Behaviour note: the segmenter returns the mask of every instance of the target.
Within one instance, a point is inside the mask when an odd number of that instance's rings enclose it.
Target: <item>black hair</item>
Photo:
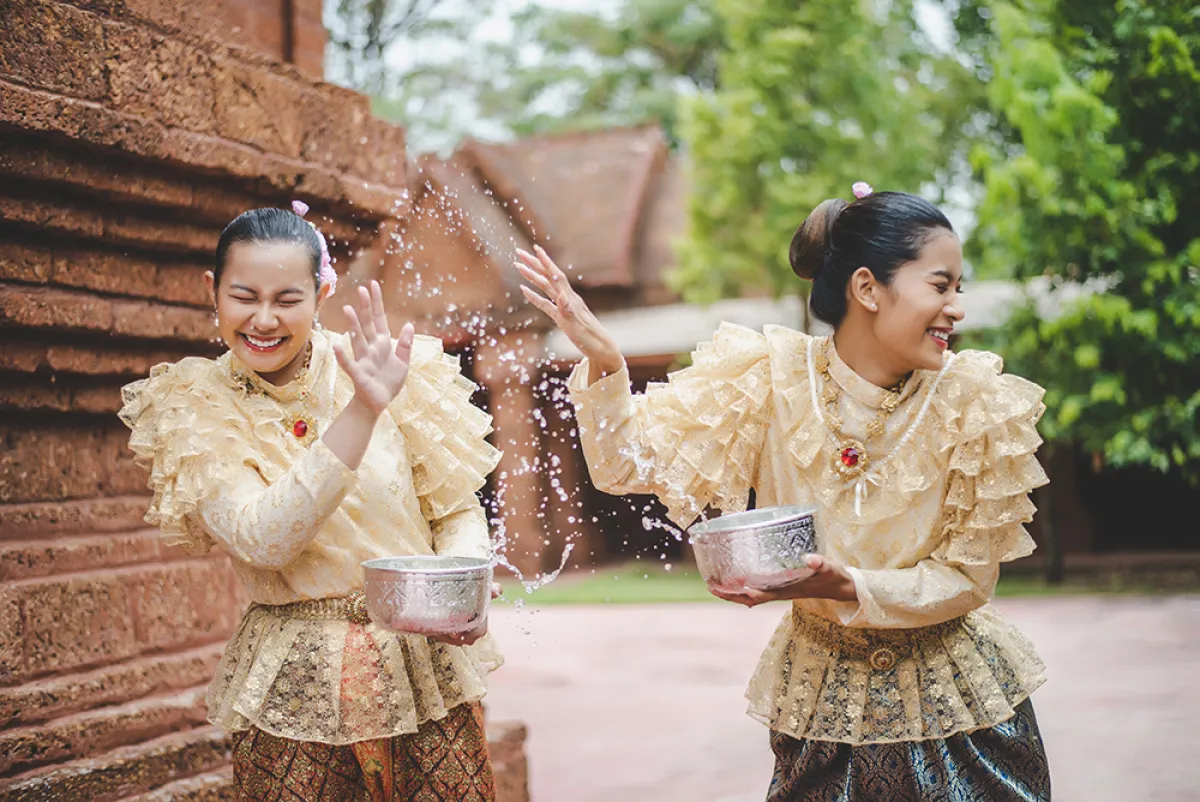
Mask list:
[[[897,268],[918,258],[922,248],[941,229],[953,234],[953,228],[945,215],[932,204],[917,196],[900,192],[880,192],[849,203],[840,199],[827,200],[818,205],[797,230],[790,244],[789,260],[795,274],[813,282],[809,303],[815,317],[836,328],[847,313],[846,288],[853,273],[860,267],[867,267],[881,285],[889,286]]]
[[[230,248],[237,243],[295,243],[303,246],[308,253],[315,287],[319,287],[319,272],[321,261],[321,242],[315,230],[301,217],[292,211],[278,208],[269,207],[249,210],[241,214],[227,225],[220,236],[215,252],[214,275],[214,284],[219,286],[222,273]]]

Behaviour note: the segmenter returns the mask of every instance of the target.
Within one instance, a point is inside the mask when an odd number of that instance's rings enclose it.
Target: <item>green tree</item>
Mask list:
[[[659,122],[674,139],[679,97],[713,90],[716,84],[716,60],[724,33],[710,0],[625,0],[613,11],[578,11],[548,8],[534,1],[507,20],[512,29],[501,36],[488,36],[485,19],[501,23],[497,0],[326,0],[328,38],[327,69],[330,79],[373,96],[375,113],[405,125],[415,149],[450,149],[466,134],[492,138]]]
[[[691,170],[690,233],[680,250],[680,266],[672,279],[690,300],[710,301],[756,287],[780,293],[802,289],[787,265],[786,247],[797,225],[826,197],[849,197],[851,183],[863,179],[878,189],[929,190],[948,183],[956,170],[956,144],[949,136],[956,111],[950,100],[962,69],[929,45],[914,21],[912,2],[867,2],[863,0],[716,0],[716,10],[725,28],[725,46],[718,59],[718,90],[685,99],[681,128]]]
[[[1091,282],[1095,294],[1044,317],[1032,306],[1017,311],[998,335],[996,344],[1013,369],[1048,387],[1042,431],[1051,442],[1071,443],[1103,456],[1112,465],[1147,465],[1200,483],[1200,270],[1200,219],[1182,212],[1200,190],[1200,13],[1190,0],[977,2],[961,10],[958,24],[987,49],[987,94],[995,137],[972,157],[985,188],[969,253],[993,274],[1049,277],[1055,286]]]
[[[608,127],[658,121],[674,141],[680,97],[713,91],[717,85],[717,58],[725,36],[713,0],[625,0],[614,14],[591,11],[554,10],[532,5],[515,17],[517,49],[538,55],[523,63],[518,59],[507,72],[500,73],[486,89],[483,102],[485,114],[506,118],[517,135],[546,132]]]

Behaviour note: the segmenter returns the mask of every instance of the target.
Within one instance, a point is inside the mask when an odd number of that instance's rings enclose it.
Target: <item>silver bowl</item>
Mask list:
[[[454,635],[469,631],[486,619],[492,579],[492,565],[487,559],[443,556],[380,557],[364,561],[366,607],[373,622],[392,631],[425,635]]]
[[[726,515],[693,525],[688,531],[699,571],[710,587],[730,592],[736,592],[747,589],[769,590],[810,576],[812,572],[805,564],[805,556],[816,551],[815,505],[771,507]]]

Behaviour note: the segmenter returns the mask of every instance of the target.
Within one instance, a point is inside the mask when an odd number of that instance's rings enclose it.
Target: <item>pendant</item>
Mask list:
[[[314,421],[301,415],[291,415],[285,418],[283,422],[286,430],[305,445],[308,445],[316,439],[317,431]]]
[[[834,464],[837,471],[846,479],[852,480],[862,475],[866,470],[869,464],[869,458],[866,450],[861,442],[853,440],[843,442],[835,457]]]

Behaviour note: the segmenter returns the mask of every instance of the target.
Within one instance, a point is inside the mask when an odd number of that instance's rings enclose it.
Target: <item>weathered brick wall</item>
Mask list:
[[[382,222],[407,214],[404,133],[371,117],[366,98],[319,81],[319,2],[221,2],[0,0],[0,778],[0,798],[117,800],[154,789],[154,799],[227,794],[227,740],[204,723],[204,688],[240,610],[238,591],[224,557],[189,558],[164,548],[143,522],[146,477],[131,463],[125,428],[116,420],[121,385],[145,375],[153,363],[217,351],[202,277],[221,227],[243,209],[302,197],[311,204],[338,257],[370,243]],[[292,8],[291,33],[273,38],[271,23]]]

